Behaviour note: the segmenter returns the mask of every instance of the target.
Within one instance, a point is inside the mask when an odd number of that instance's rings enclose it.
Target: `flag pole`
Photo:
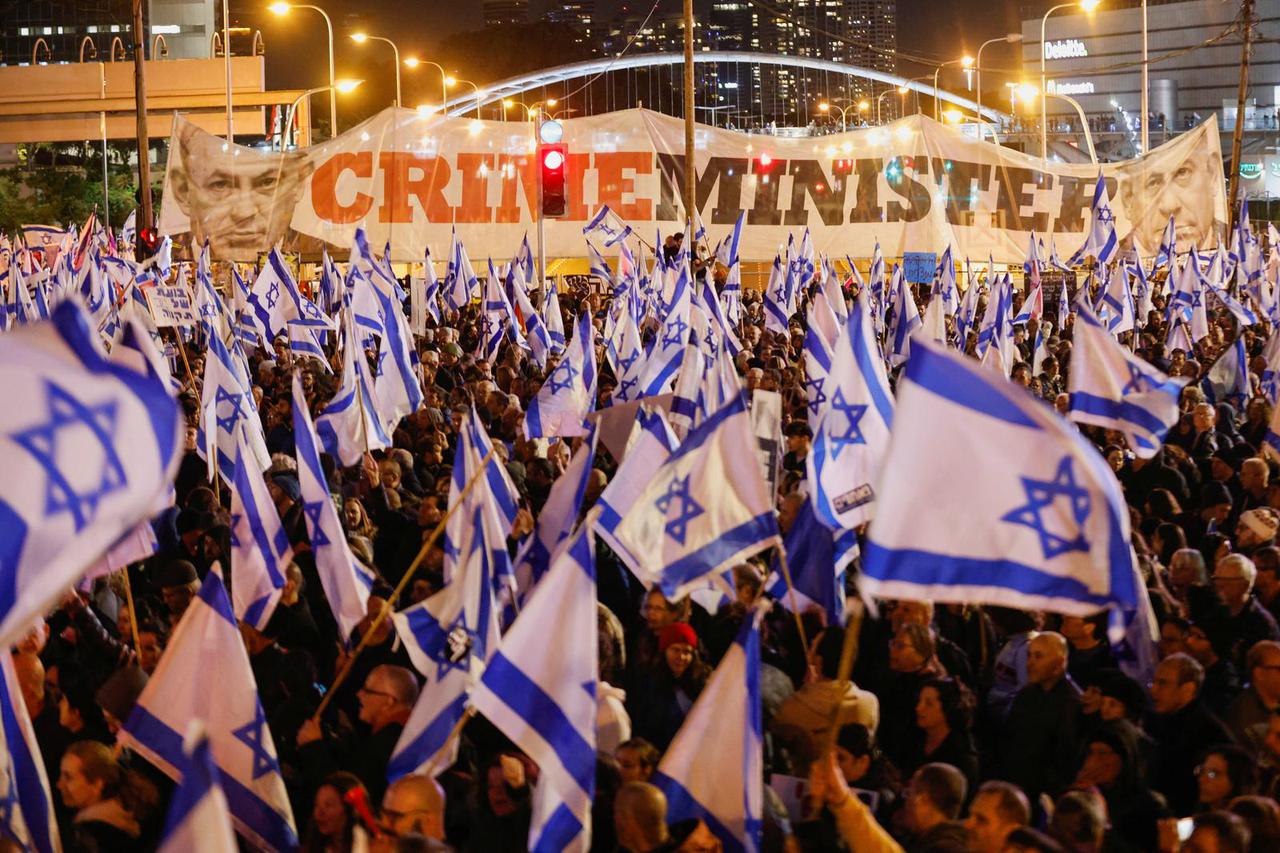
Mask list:
[[[779,543],[777,547],[782,574],[787,587],[791,608],[802,645],[807,655],[809,648],[809,643],[800,614],[800,610],[787,559],[785,546]]]
[[[845,629],[845,634],[837,674],[837,681],[846,687],[852,682],[850,678],[853,664],[857,657],[860,631],[865,608],[861,601],[857,601]],[[837,701],[831,715],[824,747],[820,755],[826,756],[834,749],[837,741],[842,703]]]
[[[134,647],[135,655],[140,655],[140,646],[138,622],[138,613],[135,608],[128,568],[127,564],[122,571],[127,604],[130,611],[130,619],[131,631]]]
[[[349,674],[355,661],[388,616],[400,595],[410,582],[431,549],[444,531],[449,520],[462,505],[477,481],[485,474],[488,464],[495,454],[496,448],[489,451],[460,493],[457,500],[439,521],[391,594],[384,603],[377,616],[326,692],[312,718],[318,721],[337,691]]]

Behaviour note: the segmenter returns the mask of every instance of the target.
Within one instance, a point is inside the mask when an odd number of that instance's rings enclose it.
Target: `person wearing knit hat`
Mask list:
[[[665,751],[706,683],[710,670],[700,657],[697,634],[687,622],[673,622],[663,627],[658,633],[659,658],[652,665],[637,672],[633,683],[627,689],[627,710],[632,719],[633,736],[643,738]]]
[[[161,597],[169,611],[170,622],[175,625],[199,591],[201,583],[194,565],[186,560],[173,560],[163,565],[155,575],[155,584],[161,589]]]

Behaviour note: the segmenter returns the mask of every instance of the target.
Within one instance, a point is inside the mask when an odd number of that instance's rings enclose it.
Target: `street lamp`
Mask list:
[[[448,88],[460,83],[472,86],[475,93],[476,115],[477,119],[481,118],[480,111],[480,101],[482,96],[481,91],[474,82],[453,77],[454,76],[448,76],[443,80]]]
[[[1052,97],[1063,101],[1073,108],[1081,123],[1082,131],[1085,137],[1087,150],[1092,164],[1097,165],[1096,151],[1091,132],[1086,115],[1081,105],[1076,99],[1061,93],[1038,92],[1035,87],[1027,83],[1022,83],[1013,88],[1011,92],[1011,101],[1015,96],[1025,102],[1033,101],[1037,95],[1046,99]]]
[[[527,121],[533,122],[535,115],[533,110],[522,102],[516,101],[512,99],[503,99],[502,101],[504,122],[506,119],[506,111],[513,106],[518,106],[525,111]]]
[[[324,19],[326,24],[328,41],[328,73],[330,104],[331,136],[336,136],[338,129],[336,115],[336,97],[333,29],[332,22],[328,14],[318,6],[283,2],[275,2],[268,9],[279,16],[285,15],[292,9],[307,9],[319,13]]]
[[[840,112],[841,120],[841,128],[842,132],[847,129],[846,122],[846,116],[847,108],[842,107],[826,102],[818,103],[818,110],[824,114],[828,113],[833,108]]]
[[[1077,6],[1086,14],[1091,14],[1100,4],[1101,0],[1079,0],[1075,2],[1058,4],[1049,8],[1042,19],[1040,46],[1041,50],[1040,71],[1040,92],[1047,92],[1046,63],[1046,30],[1048,17],[1055,11]],[[1046,99],[1042,99],[1041,106],[1041,159],[1047,159],[1047,114]]]
[[[938,93],[939,79],[939,75],[942,68],[951,65],[959,64],[966,70],[972,67],[974,61],[972,57],[965,55],[959,59],[945,61],[936,67],[933,77],[933,86],[935,113],[935,121],[940,120],[940,99]]]
[[[360,79],[351,79],[343,78],[335,81],[334,87],[326,86],[318,87],[305,91],[294,100],[287,111],[281,145],[283,150],[285,138],[292,127],[296,110],[302,101],[313,95],[328,91],[332,94],[348,94],[360,86],[364,81]],[[311,138],[310,125],[310,115],[308,112],[308,130],[307,137],[309,143]]]
[[[353,42],[363,45],[369,41],[378,41],[383,42],[391,46],[395,59],[395,77],[396,87],[395,106],[400,106],[402,101],[401,92],[400,57],[397,45],[391,40],[384,37],[369,35],[362,32],[353,33],[350,37]]]
[[[881,110],[883,98],[887,95],[896,92],[900,95],[904,95],[908,90],[905,86],[901,86],[896,89],[891,88],[883,91],[876,97],[876,121],[877,125],[882,124]]]
[[[975,64],[977,114],[979,125],[979,133],[978,138],[982,139],[982,127],[983,123],[982,106],[981,61],[982,52],[986,47],[994,43],[1003,42],[1012,44],[1019,43],[1024,39],[1021,32],[1011,32],[1002,37],[987,40],[980,47],[977,53]]]
[[[429,65],[433,66],[439,71],[441,78],[441,89],[442,93],[441,104],[442,109],[447,99],[446,73],[440,64],[430,61],[411,56],[405,59],[402,63],[411,70],[418,68],[421,65]]]

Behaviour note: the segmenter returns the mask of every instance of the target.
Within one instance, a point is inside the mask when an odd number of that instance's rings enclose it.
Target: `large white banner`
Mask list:
[[[440,258],[455,227],[473,259],[509,257],[532,227],[538,183],[533,124],[425,116],[411,110],[390,108],[334,140],[289,153],[234,146],[177,117],[172,135],[160,222],[161,233],[209,241],[215,258],[252,260],[278,242],[287,250],[317,253],[324,243],[344,254],[358,225],[363,225],[375,247],[390,242],[393,260],[421,260],[427,247]],[[957,256],[1015,262],[1023,259],[1031,233],[1052,238],[1064,258],[1081,244],[1098,167],[1049,162],[971,137],[919,115],[880,127],[818,137],[785,138],[698,126],[696,134],[697,203],[712,244],[726,235],[742,210],[748,211],[741,253],[745,260],[770,260],[789,234],[809,227],[816,250],[835,256],[868,257],[878,241],[887,257],[954,246]],[[569,215],[546,223],[548,257],[585,256],[582,226],[605,203],[650,243],[656,233],[683,230],[686,217],[680,199],[683,164],[683,125],[679,120],[642,109],[563,121],[568,153]],[[1135,160],[1104,165],[1119,235],[1145,257],[1153,256],[1170,215],[1177,217],[1179,249],[1214,246],[1227,216],[1218,128],[1212,120]]]

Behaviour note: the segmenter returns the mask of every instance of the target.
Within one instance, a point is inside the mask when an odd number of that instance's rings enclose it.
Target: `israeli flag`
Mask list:
[[[1261,320],[1255,311],[1237,300],[1224,288],[1210,286],[1206,288],[1208,293],[1212,294],[1235,319],[1241,327],[1260,324]]]
[[[389,290],[384,283],[375,287],[383,330],[377,357],[377,371],[374,382],[374,398],[375,408],[386,433],[392,434],[402,418],[418,410],[422,405],[424,397],[417,369],[417,353],[413,346],[411,334],[400,302],[393,291]]]
[[[392,442],[378,414],[379,406],[367,360],[356,336],[356,327],[349,310],[345,313],[342,385],[316,419],[316,429],[325,452],[334,457],[345,467],[358,464],[365,452],[392,446]]]
[[[1180,417],[1179,398],[1186,379],[1170,379],[1157,369],[1121,346],[1086,307],[1082,306],[1078,310],[1070,368],[1070,418],[1075,421],[1117,430],[1125,434],[1131,449],[1142,458],[1152,458],[1161,445],[1168,431]]]
[[[1036,336],[1033,344],[1032,371],[1032,375],[1036,376],[1040,375],[1044,361],[1050,354],[1048,348],[1045,332],[1044,323],[1037,327]]]
[[[888,361],[891,366],[897,366],[906,362],[910,355],[912,334],[922,325],[922,320],[910,288],[903,280],[902,267],[895,265],[891,281],[891,292],[893,296],[893,321],[889,333],[889,346]]]
[[[1089,258],[1094,258],[1101,266],[1109,263],[1117,251],[1119,243],[1115,229],[1115,219],[1111,210],[1104,176],[1100,173],[1097,179],[1090,209],[1090,225],[1083,244],[1071,258],[1069,262],[1070,266],[1081,266]]]
[[[344,639],[350,637],[354,627],[367,615],[367,600],[375,575],[353,556],[327,484],[320,458],[320,443],[314,429],[304,396],[299,375],[295,373],[293,380],[293,423],[301,498],[318,574],[335,620]]]
[[[552,485],[545,503],[538,515],[535,528],[520,546],[514,568],[519,599],[523,605],[531,591],[547,573],[553,557],[561,544],[568,540],[577,525],[588,480],[592,471],[597,441],[597,430],[592,427],[586,439],[575,453],[569,464]]]
[[[716,296],[712,282],[708,279],[703,284],[700,292],[697,296],[697,303],[705,313],[711,326],[710,332],[715,334],[728,350],[731,356],[736,357],[742,346],[724,312],[722,306]]]
[[[829,400],[827,392],[833,356],[831,347],[812,315],[814,307],[811,303],[810,310],[811,314],[805,338],[805,376],[804,387],[806,398],[807,421],[812,431],[816,429]]]
[[[295,280],[279,250],[273,248],[268,255],[266,261],[251,287],[248,303],[254,323],[269,342],[286,333],[288,321],[303,319],[300,294]]]
[[[497,515],[494,525],[501,535],[494,538],[504,540],[510,532],[519,508],[517,491],[500,459],[494,455],[485,466],[485,477],[468,494],[466,511],[455,512],[446,525],[444,537],[444,577],[446,584],[452,579],[455,567],[467,552],[466,545],[474,531],[470,528],[471,509],[481,504],[490,505]],[[454,459],[448,504],[452,507],[461,503],[464,486],[479,469],[481,461],[490,454],[494,446],[473,406],[463,426]],[[510,571],[510,560],[503,546],[497,558],[505,564],[499,566],[500,570]]]
[[[688,262],[680,262],[672,297],[658,333],[653,342],[647,356],[644,375],[641,381],[642,396],[652,396],[664,393],[668,390],[679,369],[689,335],[692,297]]]
[[[288,323],[288,335],[290,352],[297,358],[311,359],[317,363],[323,371],[332,374],[332,369],[323,348],[318,341],[316,332],[313,327],[292,321]]]
[[[864,550],[860,583],[864,594],[887,598],[980,603],[1087,616],[1110,604],[1129,610],[1137,605],[1128,512],[1119,483],[1095,448],[1073,428],[1022,390],[970,361],[922,341],[898,385],[895,426],[884,468],[895,475],[882,479],[878,507]]]
[[[1280,399],[1280,335],[1272,334],[1268,339],[1261,354],[1265,361],[1265,365],[1260,375],[1260,393],[1264,395],[1269,403],[1274,407]]]
[[[638,326],[630,310],[624,310],[618,322],[621,338],[613,359],[613,367],[618,383],[612,397],[613,402],[626,402],[640,398],[641,392],[640,384],[645,368],[644,350]]]
[[[550,286],[547,291],[544,303],[544,312],[546,329],[550,339],[552,352],[558,353],[564,351],[566,344],[565,327],[559,304],[558,292],[554,286]]]
[[[449,737],[465,712],[467,697],[498,644],[498,602],[494,599],[495,558],[499,549],[505,555],[505,534],[494,530],[494,509],[485,503],[470,502],[464,507],[467,532],[457,572],[441,591],[422,602],[392,615],[394,626],[414,666],[428,681],[405,725],[387,769],[389,781],[411,773],[440,774],[455,762],[458,748],[457,738]]]
[[[1177,254],[1176,247],[1177,242],[1175,221],[1172,214],[1162,236],[1152,269],[1153,272],[1162,266],[1172,266]]]
[[[597,613],[593,537],[583,531],[558,556],[495,652],[472,696],[472,705],[539,766],[540,775],[533,794],[528,850],[535,852],[584,851],[591,849],[591,808],[595,791],[597,694]],[[577,650],[572,655],[546,655],[547,646]]]
[[[175,781],[183,781],[183,735],[195,721],[203,721],[235,829],[250,843],[269,850],[286,851],[297,847],[297,835],[272,736],[259,697],[251,666],[217,566],[204,579],[200,592],[180,620],[159,663],[119,735],[119,743],[133,749]]]
[[[565,355],[548,375],[537,396],[528,406],[524,426],[526,437],[531,439],[554,436],[574,436],[587,434],[586,416],[595,409],[597,378],[593,327],[590,313],[584,311],[578,323],[574,338]]]
[[[540,370],[545,370],[548,358],[552,350],[550,335],[541,316],[533,306],[527,294],[526,280],[520,265],[514,263],[509,269],[506,280],[506,290],[512,304],[524,321],[524,341]]]
[[[0,491],[0,644],[10,645],[127,531],[163,508],[182,449],[183,417],[168,385],[154,370],[135,371],[133,355],[106,356],[77,299],[57,305],[50,320],[16,329],[0,337],[0,384],[11,404],[0,418],[0,470],[4,471]],[[137,346],[151,348],[145,332],[137,331]]]
[[[955,319],[957,334],[957,348],[963,352],[967,349],[969,333],[973,331],[982,289],[981,285],[973,279],[972,273],[968,277],[969,284],[961,300]]]
[[[1201,385],[1209,402],[1215,404],[1225,402],[1230,403],[1239,411],[1243,409],[1252,392],[1247,356],[1242,335],[1238,337],[1219,357],[1209,369]]]
[[[452,233],[449,260],[445,277],[442,284],[445,303],[452,310],[459,311],[469,303],[478,284],[478,279],[463,246],[454,229]]]
[[[660,407],[651,409],[641,404],[636,413],[636,420],[632,427],[623,457],[614,475],[596,502],[597,515],[592,524],[596,532],[642,582],[647,579],[641,563],[613,534],[652,478],[666,463],[680,443]]]
[[[598,234],[604,237],[606,247],[610,247],[623,240],[632,233],[630,227],[610,209],[607,204],[603,204],[583,229],[583,236]]]
[[[894,405],[884,364],[879,355],[866,299],[859,297],[847,328],[837,346],[832,359],[825,406],[814,431],[814,440],[806,461],[807,478],[811,488],[815,515],[831,530],[853,529],[874,517],[876,494],[894,415]]]
[[[667,819],[671,822],[701,818],[729,851],[760,851],[763,827],[763,759],[760,678],[760,631],[761,611],[757,610],[744,621],[736,639],[716,668],[658,766],[651,782],[663,791],[668,801]]]
[[[791,285],[789,281],[794,273],[793,266],[788,262],[785,266],[781,256],[775,255],[769,280],[764,290],[764,309],[766,329],[782,335],[788,334],[791,314],[788,302],[788,291]]]
[[[1269,455],[1271,458],[1280,459],[1280,405],[1274,408],[1273,415],[1263,439],[1263,451],[1270,451]]]
[[[285,583],[285,570],[293,557],[287,535],[260,471],[249,464],[250,452],[242,430],[237,452],[231,504],[231,540],[232,598],[236,617],[260,630],[265,627],[278,602]]]
[[[590,274],[597,277],[612,289],[615,284],[613,273],[605,259],[591,241],[586,241],[588,250]]]
[[[820,609],[827,614],[827,624],[843,624],[845,608],[844,574],[859,554],[857,535],[853,530],[833,531],[822,524],[815,514],[812,500],[806,497],[785,538],[785,553],[795,593],[795,611],[802,613],[812,609]],[[766,593],[788,611],[793,610],[792,597],[779,561],[775,558],[774,567],[766,584]]]
[[[1099,320],[1105,323],[1108,330],[1115,336],[1134,329],[1136,324],[1136,310],[1132,294],[1128,285],[1128,277],[1123,267],[1117,269],[1103,268],[1103,278]]]
[[[209,465],[211,478],[217,473],[229,484],[234,476],[236,447],[241,431],[247,433],[251,457],[260,472],[270,467],[270,455],[267,450],[247,368],[237,355],[233,354],[216,336],[210,334],[205,355],[205,370],[202,390],[200,436],[196,447]]]
[[[13,658],[6,648],[0,659],[0,805],[0,837],[16,843],[19,850],[31,850],[40,853],[52,853],[62,850],[52,792],[40,749],[13,664]]]
[[[178,770],[182,779],[171,799],[163,835],[158,848],[159,853],[189,853],[195,851],[214,853],[234,853],[238,850],[227,799],[221,787],[209,740],[202,727],[198,726],[189,734],[182,752],[183,764]]]
[[[534,281],[536,273],[534,255],[526,232],[523,237],[521,245],[511,263],[512,267],[520,271],[524,281],[529,282]]]
[[[700,395],[704,375],[710,366],[697,343],[691,341],[685,345],[681,368],[673,392],[671,401],[670,420],[678,435],[683,436],[702,418],[703,413],[699,411]]]
[[[699,425],[648,482],[627,513],[608,532],[636,562],[637,573],[644,582],[658,584],[670,600],[681,597],[709,575],[716,574],[759,551],[781,542],[772,500],[761,470],[744,398],[740,396]]]

